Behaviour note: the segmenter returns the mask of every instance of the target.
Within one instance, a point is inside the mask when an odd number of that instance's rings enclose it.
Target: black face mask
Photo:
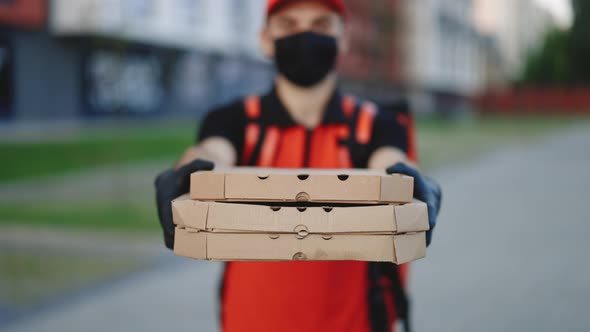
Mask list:
[[[335,68],[338,52],[337,39],[331,36],[319,34],[312,32],[303,32],[282,38],[275,41],[275,61],[278,71],[294,84],[303,87],[310,87],[319,83]]]

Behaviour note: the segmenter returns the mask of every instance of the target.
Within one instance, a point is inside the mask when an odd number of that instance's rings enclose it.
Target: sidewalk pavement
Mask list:
[[[587,255],[590,245],[586,238],[590,231],[587,209],[590,196],[590,129],[585,125],[566,134],[542,140],[531,146],[510,148],[470,163],[436,172],[435,177],[441,181],[444,191],[443,211],[428,258],[414,264],[412,274],[415,331],[588,331],[590,316],[585,313],[590,295],[590,266]],[[190,331],[211,332],[216,330],[216,285],[222,265],[208,262],[196,262],[170,256],[174,262],[112,286],[63,306],[52,308],[6,329],[7,332],[134,331]]]
[[[152,200],[154,195],[153,180],[159,172],[171,166],[170,161],[154,160],[149,162],[133,163],[117,165],[111,165],[38,179],[31,179],[0,185],[0,201],[4,203],[18,203],[36,201],[68,202],[87,201],[91,199],[107,199],[138,202],[144,202],[148,199]]]
[[[217,281],[221,272],[222,265],[218,263],[196,262],[170,256],[170,262],[150,271],[115,283],[109,287],[101,287],[61,307],[49,308],[34,317],[26,318],[2,330],[8,332],[73,332],[140,331],[144,332],[183,331],[200,331],[205,332],[217,330],[217,309],[215,305],[217,297]]]

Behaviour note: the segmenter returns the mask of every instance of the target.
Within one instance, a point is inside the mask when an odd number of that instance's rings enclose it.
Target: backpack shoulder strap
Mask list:
[[[407,140],[408,144],[407,151],[408,158],[413,162],[418,163],[418,154],[416,141],[415,124],[415,120],[409,112],[407,113],[401,113],[397,114],[397,120],[400,124],[406,128],[407,132]]]
[[[244,111],[248,121],[245,129],[244,144],[241,159],[241,165],[251,165],[253,155],[260,141],[261,131],[261,127],[259,121],[262,112],[260,96],[254,95],[247,97],[244,101]]]
[[[373,102],[362,100],[351,95],[343,96],[341,101],[343,112],[346,117],[350,122],[352,139],[358,144],[365,145],[369,143],[373,132],[374,121],[378,111],[377,105]]]
[[[352,95],[347,95],[343,96],[341,101],[341,105],[343,112],[347,119],[353,119],[355,115],[355,112],[357,108],[357,105],[358,101],[356,97]]]
[[[249,120],[256,120],[260,117],[261,113],[261,100],[260,96],[256,95],[251,95],[244,100],[244,108],[246,115],[247,116]]]
[[[377,105],[375,103],[367,101],[363,101],[360,107],[358,116],[354,135],[357,142],[362,145],[366,145],[369,144],[372,136],[373,130],[374,121],[378,111]]]
[[[374,122],[378,109],[376,104],[361,99],[351,95],[346,95],[342,97],[341,104],[342,109],[349,127],[347,137],[344,141],[348,147],[348,159],[354,168],[361,168],[366,167],[366,161],[364,161],[365,151],[363,147],[369,144],[372,136]]]

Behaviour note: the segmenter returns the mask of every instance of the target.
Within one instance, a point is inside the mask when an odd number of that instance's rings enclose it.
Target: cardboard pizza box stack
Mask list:
[[[176,226],[175,251],[177,255],[197,259],[229,261],[280,261],[303,260],[315,261],[338,260],[375,261],[402,264],[422,258],[426,253],[425,233],[429,227],[426,204],[413,200],[413,178],[401,175],[387,175],[381,172],[354,170],[298,170],[243,168],[200,172],[192,174],[190,194],[179,198],[173,202],[173,213]]]

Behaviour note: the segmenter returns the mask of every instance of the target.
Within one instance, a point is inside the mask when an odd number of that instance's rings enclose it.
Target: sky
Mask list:
[[[499,18],[495,16],[498,15],[498,4],[497,0],[474,0],[474,21],[477,28],[480,32],[485,34],[492,33],[498,28],[497,26]],[[573,20],[573,12],[570,0],[533,0],[540,6],[547,9],[555,18],[557,24],[562,27],[566,28],[570,27]],[[521,0],[507,0],[510,1],[523,1]]]
[[[572,12],[570,0],[534,0],[552,12],[555,16],[559,23],[568,26],[571,24],[573,14]]]

